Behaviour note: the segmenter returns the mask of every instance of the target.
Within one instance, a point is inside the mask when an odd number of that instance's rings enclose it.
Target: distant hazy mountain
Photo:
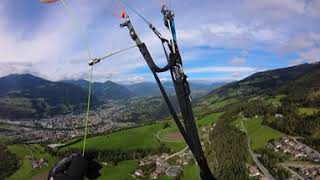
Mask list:
[[[107,81],[103,83],[98,82],[94,82],[92,85],[93,94],[100,100],[98,101],[104,101],[112,99],[124,99],[129,98],[134,96],[135,95],[124,86],[118,84],[111,81]],[[88,88],[89,82],[85,80],[65,80],[67,81],[63,81],[63,82],[75,85],[82,88],[83,90],[88,91]]]
[[[87,92],[77,86],[61,82],[53,82],[28,74],[14,74],[0,78],[0,117],[5,118],[23,118],[40,117],[66,113],[81,110],[85,105],[87,97]],[[92,102],[94,104],[98,103],[96,99],[93,95]]]
[[[160,91],[156,83],[148,82],[143,82],[141,83],[133,84],[125,86],[137,96],[161,96]],[[191,92],[193,95],[198,94],[205,94],[212,90],[225,84],[226,83],[211,83],[213,84],[207,83],[203,83],[195,81],[191,81],[190,84]],[[164,82],[163,85],[168,94],[174,94],[175,92],[174,86],[173,86],[172,82]]]
[[[133,84],[129,85],[126,85],[127,89],[128,89],[132,92],[137,96],[158,96],[160,95],[160,91],[158,87],[155,83],[147,82],[143,82],[141,83]]]

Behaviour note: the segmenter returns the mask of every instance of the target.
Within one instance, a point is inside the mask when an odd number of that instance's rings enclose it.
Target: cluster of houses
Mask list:
[[[188,153],[182,153],[172,158],[169,157],[169,154],[165,153],[164,153],[160,155],[155,155],[149,156],[139,161],[139,168],[131,175],[135,178],[144,178],[148,177],[151,179],[156,179],[160,176],[164,175],[174,177],[179,176],[182,172],[182,166],[184,165],[188,165],[188,163],[192,160],[192,156],[191,152],[186,152]],[[150,168],[145,168],[143,167],[148,167]],[[169,164],[169,160],[170,158],[170,162]],[[151,168],[151,173],[150,171]]]
[[[293,166],[293,169],[295,169],[301,176],[307,178],[305,179],[310,179],[314,180],[313,179],[317,180],[320,179],[320,167],[307,167],[295,168]]]
[[[274,141],[271,143],[269,143],[268,147],[273,149],[275,152],[279,152],[280,151],[286,154],[288,154],[296,159],[312,161],[311,162],[319,163],[320,161],[320,153],[303,144],[296,141],[292,139],[287,137],[283,137],[278,141]]]
[[[31,163],[32,168],[35,169],[44,168],[42,167],[48,166],[48,161],[45,159],[44,158],[36,159],[31,156],[27,156],[27,158]]]

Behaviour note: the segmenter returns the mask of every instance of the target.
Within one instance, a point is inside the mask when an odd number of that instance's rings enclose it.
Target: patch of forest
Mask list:
[[[210,141],[208,150],[207,155],[207,159],[210,167],[214,175],[219,179],[237,180],[240,179],[249,179],[248,172],[247,174],[246,164],[248,161],[249,154],[248,151],[246,134],[230,124],[233,121],[237,114],[235,113],[238,112],[232,109],[223,114],[220,118],[213,130],[210,134]]]
[[[18,157],[13,154],[9,151],[4,143],[0,143],[0,179],[4,179],[9,176],[13,174],[19,167],[19,161]]]

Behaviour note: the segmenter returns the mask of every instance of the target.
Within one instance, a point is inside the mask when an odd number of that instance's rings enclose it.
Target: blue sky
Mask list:
[[[271,69],[285,67],[307,62],[312,63],[320,60],[320,0],[227,0],[223,1],[217,0],[172,0],[172,8],[175,12],[178,41],[184,62],[185,71],[191,80],[199,80],[207,82],[239,80],[255,72]],[[65,0],[68,6],[67,10],[61,2],[50,4],[43,4],[36,0],[0,0],[0,61],[2,65],[0,69],[1,76],[13,73],[31,73],[51,80],[74,79],[87,78],[89,68],[87,64],[89,57],[86,49],[87,43],[93,57],[102,56],[111,52],[133,45],[126,29],[120,29],[121,19],[115,16],[125,7],[117,0]],[[124,53],[117,55],[98,64],[94,70],[94,77],[95,81],[111,80],[122,83],[133,83],[153,80],[147,67],[137,49],[133,49]],[[160,5],[164,3],[169,5],[168,0],[125,0],[146,17],[167,37],[168,33],[163,26]],[[148,28],[144,22],[131,11],[126,9],[141,38],[147,45],[156,61],[164,65],[165,61],[160,42]],[[162,80],[166,80],[169,76],[165,73],[161,74]]]

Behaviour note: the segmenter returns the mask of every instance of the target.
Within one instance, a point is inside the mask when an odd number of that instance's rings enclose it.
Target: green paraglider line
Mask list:
[[[92,88],[93,70],[93,66],[91,66],[89,74],[89,84],[87,100],[86,116],[85,121],[85,127],[84,132],[83,143],[82,156],[84,156],[85,155],[86,143],[88,129],[90,108],[91,94]],[[78,31],[82,39],[85,44],[89,59],[93,59],[92,56],[92,54],[90,50],[88,41],[87,40],[84,35],[84,33],[81,28],[79,24],[75,22],[73,22],[73,23],[75,27]],[[63,0],[61,0],[62,3],[65,8],[69,13],[72,17],[72,13],[71,8],[69,8],[67,3]],[[73,17],[72,19],[74,19]]]
[[[85,154],[86,146],[87,135],[88,131],[88,125],[90,109],[91,94],[92,88],[92,84],[93,70],[93,66],[91,66],[89,76],[89,84],[88,95],[87,102],[86,117],[85,126],[83,142],[82,156],[86,155]]]

